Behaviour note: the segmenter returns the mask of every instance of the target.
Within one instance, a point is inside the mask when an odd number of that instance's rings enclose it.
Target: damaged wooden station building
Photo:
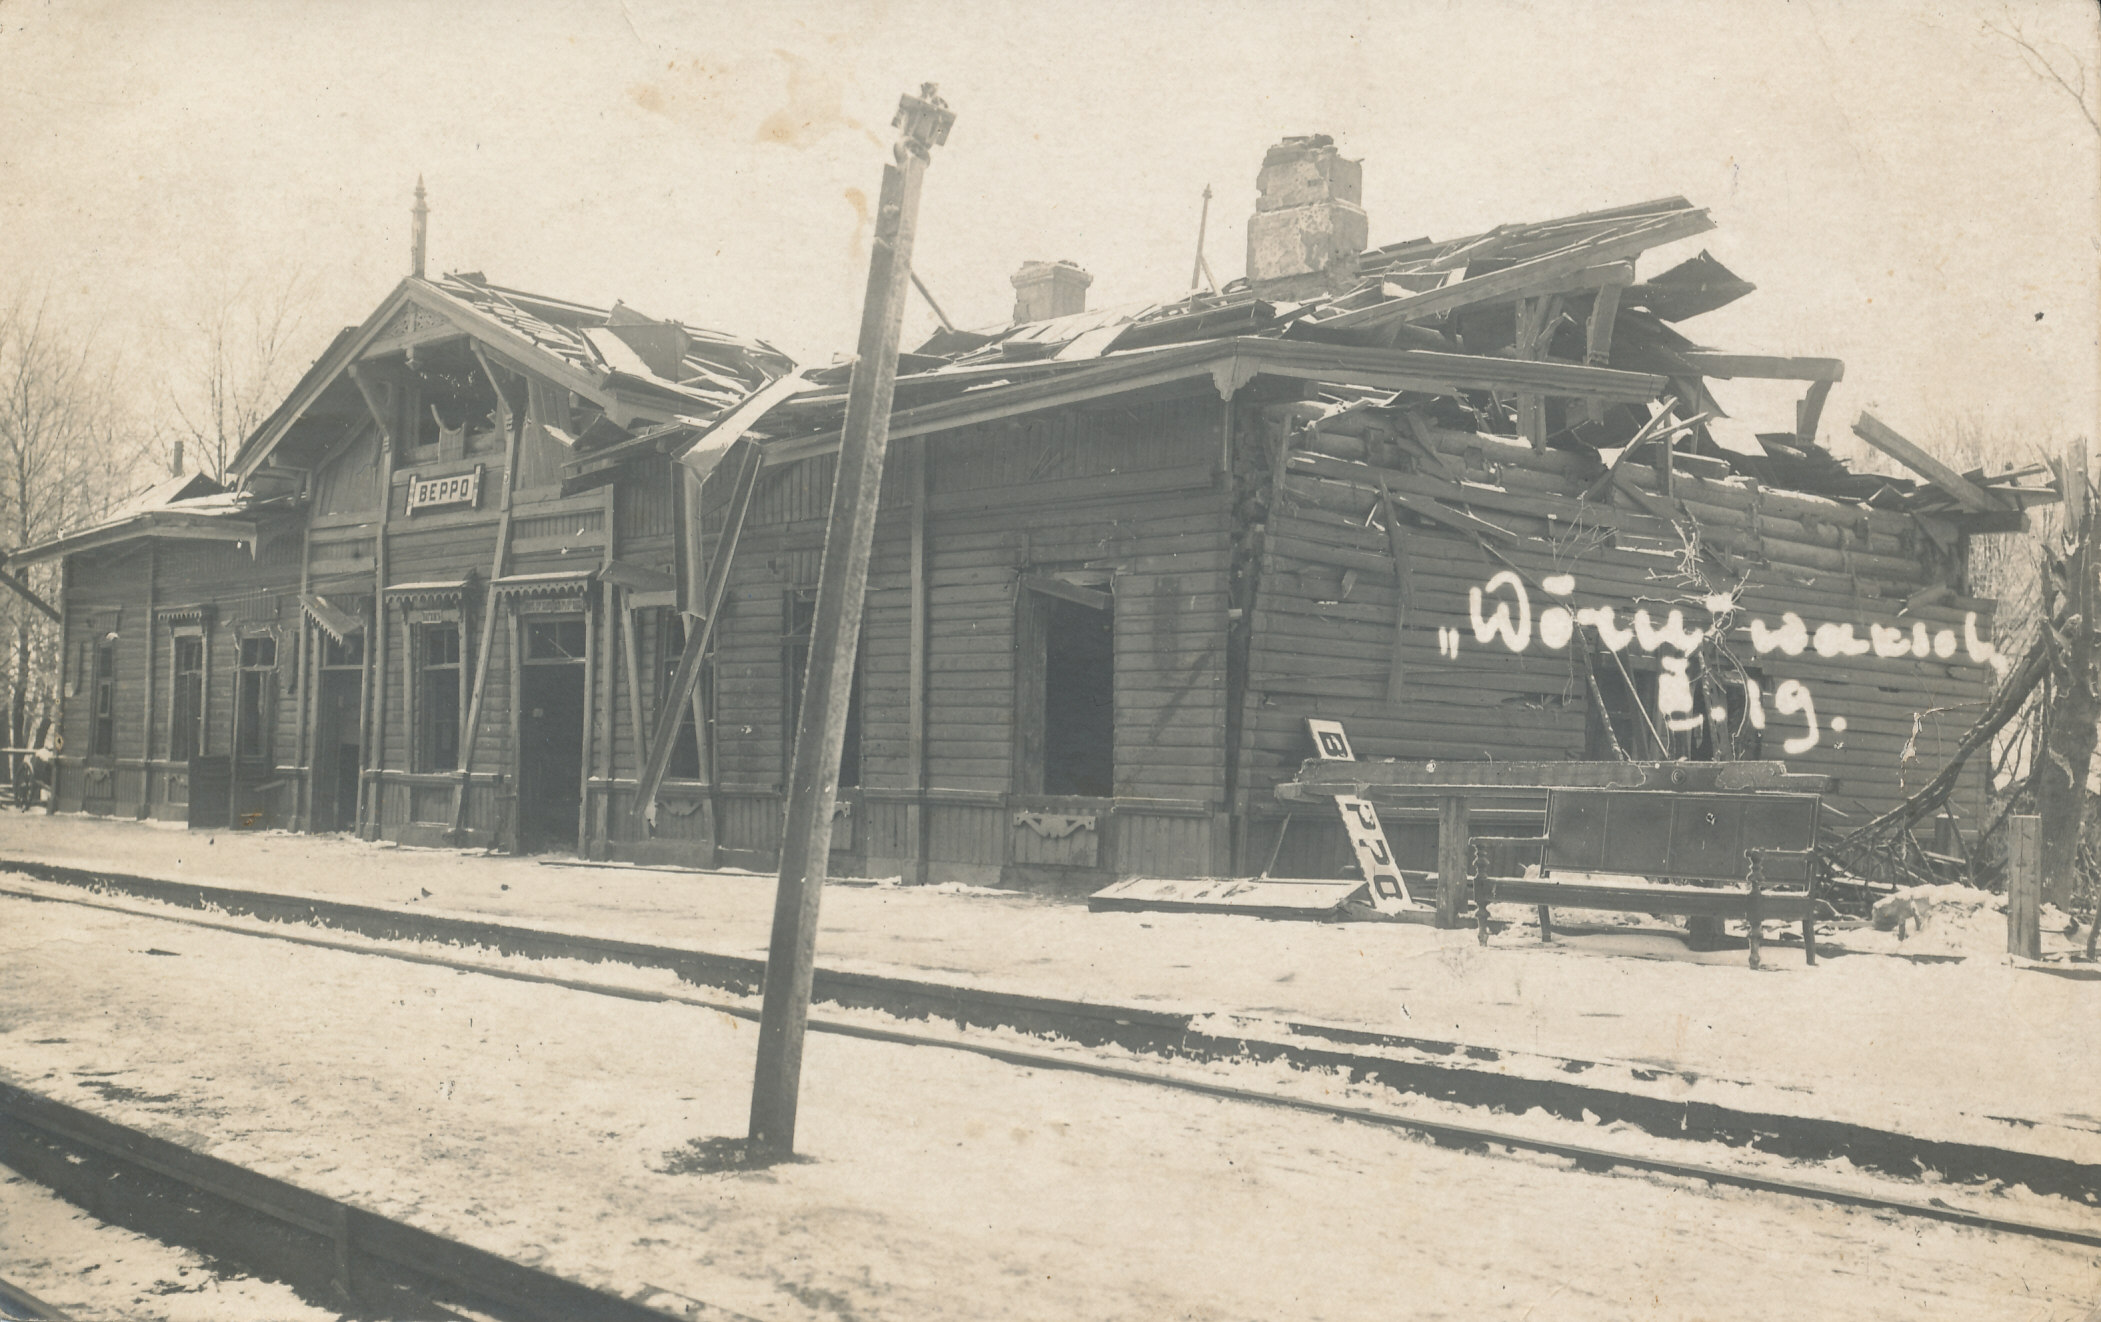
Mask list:
[[[2025,506],[2054,497],[2015,474],[1954,473],[1865,415],[1855,429],[1917,477],[1853,474],[1817,442],[1838,361],[1714,351],[1684,325],[1753,289],[1707,255],[1644,272],[1642,254],[1713,228],[1706,211],[1674,198],[1470,235],[1369,247],[1359,167],[1322,137],[1274,146],[1261,165],[1244,279],[1160,303],[1088,310],[1089,275],[1069,261],[1024,264],[1011,325],[942,331],[901,359],[833,832],[833,873],[1087,890],[1124,876],[1340,875],[1347,850],[1333,818],[1292,828],[1274,790],[1313,755],[1307,718],[1341,720],[1361,757],[1459,761],[1770,759],[1831,779],[1825,804],[1856,823],[1898,801],[1963,730],[2000,670],[1990,603],[1968,592],[1968,538],[2022,528]],[[697,865],[773,866],[850,366],[801,370],[760,341],[518,293],[473,275],[415,276],[332,346],[238,456],[231,492],[201,479],[163,483],[109,524],[10,555],[8,565],[62,557],[66,670],[59,808]],[[1731,419],[1709,384],[1742,377],[1797,382],[1791,418]],[[1404,864],[1431,866],[1435,817],[1394,813],[1388,827]],[[1987,790],[1980,766],[1953,801],[1975,815]],[[1485,808],[1537,817],[1536,794]],[[691,697],[672,704],[690,637]]]

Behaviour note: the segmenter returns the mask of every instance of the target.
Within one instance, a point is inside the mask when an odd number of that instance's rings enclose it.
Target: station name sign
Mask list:
[[[477,508],[484,467],[479,464],[469,472],[426,478],[412,472],[407,475],[406,513],[413,515],[418,511],[454,507]]]

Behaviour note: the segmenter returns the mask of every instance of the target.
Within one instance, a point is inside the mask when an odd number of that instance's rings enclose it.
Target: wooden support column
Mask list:
[[[2040,910],[2044,890],[2042,818],[2036,815],[2015,815],[2007,818],[2007,952],[2031,960],[2040,958]]]
[[[1435,926],[1448,929],[1456,926],[1458,907],[1468,884],[1469,826],[1468,802],[1463,795],[1445,795],[1438,798],[1438,884]]]
[[[637,613],[631,603],[632,590],[623,589],[623,604],[620,611],[621,636],[627,684],[627,703],[632,734],[639,744],[645,729],[641,704],[639,637],[637,631]],[[617,758],[614,765],[617,771]]]
[[[522,728],[520,695],[522,691],[523,626],[521,617],[514,611],[506,615],[507,645],[508,690],[512,699],[506,703],[506,787],[499,791],[499,803],[508,802],[510,807],[507,821],[503,823],[507,834],[505,847],[515,854],[522,849],[518,766],[522,756]]]
[[[157,635],[159,630],[157,615],[157,546],[149,541],[147,551],[145,628],[146,642],[143,693],[142,764],[137,816],[143,820],[150,815],[154,744]]]
[[[579,772],[581,790],[576,827],[576,852],[579,857],[588,857],[590,811],[592,802],[591,783],[596,763],[597,742],[600,730],[598,691],[598,612],[593,610],[589,594],[585,593],[582,599],[586,617],[584,696],[584,729],[581,743]]]
[[[295,713],[295,763],[300,768],[293,792],[292,827],[298,831],[307,831],[310,822],[313,770],[311,715],[309,696],[312,690],[311,624],[307,617],[303,602],[311,587],[312,509],[310,505],[303,535],[300,589],[301,605],[297,613],[299,636],[295,655],[299,682],[293,697]]]
[[[752,1149],[783,1157],[793,1152],[803,1041],[814,971],[815,940],[835,798],[892,407],[903,309],[909,282],[919,196],[930,147],[944,141],[954,118],[928,84],[921,98],[904,97],[894,123],[901,131],[894,165],[885,168],[855,366],[852,373],[814,614],[784,825],[780,867],[761,1013],[749,1134]]]
[[[482,627],[477,647],[472,686],[463,707],[464,724],[460,735],[458,779],[453,788],[452,819],[448,837],[457,844],[462,836],[466,795],[478,741],[486,685],[494,647],[499,597],[493,586],[506,573],[510,543],[514,492],[526,416],[507,392],[479,342],[473,344],[475,355],[498,400],[499,416],[506,435],[506,459],[499,499],[499,518]],[[512,690],[512,702],[517,702],[517,692]]]
[[[603,580],[600,585],[600,609],[595,613],[597,639],[589,665],[596,665],[598,685],[594,695],[598,704],[597,789],[593,792],[587,777],[585,801],[589,808],[590,833],[581,854],[594,860],[608,857],[608,829],[611,786],[615,763],[614,752],[618,669],[615,662],[616,632],[615,586]]]
[[[912,795],[906,806],[906,836],[912,850],[907,884],[925,884],[930,877],[925,798],[928,781],[926,758],[928,710],[928,603],[927,522],[929,488],[924,435],[906,440],[910,499],[910,633],[908,658],[909,686],[907,754],[907,782]]]
[[[367,647],[365,710],[367,718],[359,800],[358,834],[365,839],[376,838],[380,826],[381,786],[379,775],[384,766],[386,724],[385,699],[387,632],[386,590],[388,574],[388,534],[392,508],[392,486],[396,451],[395,388],[375,382],[370,370],[354,364],[348,369],[364,398],[378,430],[381,453],[379,480],[380,512],[375,528],[374,633]]]
[[[588,856],[599,860],[609,857],[609,814],[616,764],[616,709],[619,674],[616,656],[617,628],[615,587],[609,578],[601,578],[599,667],[602,688],[600,715],[601,730],[600,785],[595,799],[586,791],[592,803],[592,831]],[[604,533],[601,572],[610,571],[618,551],[618,483],[603,487],[602,526]]]

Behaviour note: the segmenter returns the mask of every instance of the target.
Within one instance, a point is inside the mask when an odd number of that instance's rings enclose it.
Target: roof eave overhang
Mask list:
[[[259,535],[255,521],[224,516],[190,515],[171,516],[157,511],[135,516],[117,524],[90,529],[6,554],[5,565],[11,567],[44,562],[131,541],[148,540],[212,542],[217,541],[253,543]]]

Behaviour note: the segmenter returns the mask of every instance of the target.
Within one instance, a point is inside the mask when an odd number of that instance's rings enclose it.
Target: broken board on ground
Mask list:
[[[1435,910],[1415,902],[1396,863],[1374,806],[1363,800],[1337,794],[1335,803],[1363,879],[1288,879],[1284,878],[1210,879],[1132,878],[1115,883],[1089,896],[1089,911],[1140,911],[1234,913],[1277,918],[1324,919],[1356,918],[1395,921],[1429,921]],[[1330,761],[1355,761],[1345,729],[1338,721],[1313,719],[1306,722],[1320,758]]]
[[[1123,879],[1088,896],[1089,911],[1154,911],[1200,913],[1234,913],[1265,917],[1320,920],[1335,917],[1351,897],[1364,891],[1364,883],[1354,879],[1321,880],[1220,878],[1190,879],[1142,878]]]

